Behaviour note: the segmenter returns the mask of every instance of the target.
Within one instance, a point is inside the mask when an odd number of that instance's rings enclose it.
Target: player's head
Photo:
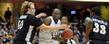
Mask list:
[[[28,2],[29,1],[24,1],[21,6],[21,15],[25,14],[25,13],[27,9],[25,7],[27,6]],[[25,11],[25,9],[26,9],[26,10]]]
[[[96,7],[92,8],[93,15],[94,13],[97,17],[98,15],[100,19],[104,20],[109,21],[108,17],[109,19],[108,14],[106,14],[102,11],[104,11],[102,7],[101,9],[101,6]],[[106,10],[106,12],[107,12],[107,11]],[[106,16],[105,17],[105,15],[106,15]]]
[[[28,5],[30,6],[30,10],[32,11],[30,11],[32,15],[35,15],[35,6],[33,2],[29,2]]]
[[[93,7],[92,10],[93,15],[96,16],[101,16],[100,9],[100,7]]]
[[[61,13],[60,9],[56,8],[55,8],[52,13],[52,17],[55,19],[59,19],[61,15]]]
[[[68,24],[68,20],[67,16],[63,16],[61,19],[62,24]]]
[[[49,19],[48,17],[44,19],[44,24],[46,25],[50,25],[51,21],[51,19]]]
[[[22,4],[21,11],[22,12],[24,13],[22,14],[29,14],[34,15],[35,11],[35,8],[34,3],[26,1]]]
[[[24,6],[28,5],[29,2],[28,1],[24,1],[22,4],[21,9],[25,7]]]
[[[30,12],[30,6],[26,5],[27,6],[24,6],[22,11],[24,15],[25,14],[30,14],[29,10]]]

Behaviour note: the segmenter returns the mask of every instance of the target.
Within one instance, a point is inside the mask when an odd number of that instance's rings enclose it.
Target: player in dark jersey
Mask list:
[[[89,40],[90,44],[109,44],[108,42],[109,40],[109,24],[108,20],[104,19],[102,19],[100,15],[101,15],[100,12],[100,8],[98,7],[96,7],[92,9],[93,14],[96,14],[91,18],[87,17],[86,20],[86,33],[87,37],[90,41]],[[89,36],[89,37],[88,38],[88,36]]]
[[[38,27],[41,29],[45,29],[43,30],[50,29],[61,29],[62,28],[63,29],[67,27],[68,26],[64,25],[59,27],[53,27],[44,25],[40,19],[37,18],[44,17],[47,15],[45,14],[40,14],[36,16],[32,15],[34,14],[34,11],[32,7],[31,9],[32,4],[31,6],[32,3],[28,3],[27,5],[23,7],[24,11],[23,9],[24,15],[20,16],[18,23],[17,29],[18,29],[16,32],[16,36],[14,40],[13,44],[32,44],[32,41],[34,37],[37,26]]]
[[[30,7],[28,4],[27,6],[24,7],[24,15],[20,16],[19,21],[18,21],[18,25],[17,28],[18,29],[16,33],[16,37],[15,36],[14,43],[13,44],[31,44],[32,40],[35,34],[35,31],[36,31],[36,27],[39,27],[40,25],[42,25],[42,21],[39,19],[37,19],[44,15],[38,15],[36,17],[32,15],[31,15],[32,12],[31,12],[32,11]],[[37,18],[36,18],[37,17]]]
[[[29,14],[24,14],[26,15],[22,15],[19,19],[18,24],[18,29],[16,33],[19,33],[17,34],[16,35],[15,42],[16,40],[20,41],[24,41],[22,40],[26,41],[25,40],[29,42],[30,41],[31,43],[34,36],[36,30],[37,29],[33,27],[37,27],[41,25],[42,23],[43,22],[39,19],[38,19],[35,17]],[[33,30],[33,28],[34,28],[34,29]],[[19,43],[20,43],[20,42],[19,41]]]

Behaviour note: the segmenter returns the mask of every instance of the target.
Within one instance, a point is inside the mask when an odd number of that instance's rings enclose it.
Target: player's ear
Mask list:
[[[25,13],[30,14],[31,14],[31,9],[29,8],[27,8],[27,12]]]

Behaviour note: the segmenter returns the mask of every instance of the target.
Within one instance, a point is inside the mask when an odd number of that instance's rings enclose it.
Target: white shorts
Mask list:
[[[55,40],[51,39],[51,40],[39,41],[39,44],[59,44],[59,42]]]

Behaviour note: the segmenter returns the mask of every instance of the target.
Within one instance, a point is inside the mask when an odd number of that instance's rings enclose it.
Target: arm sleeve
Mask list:
[[[30,23],[31,25],[39,27],[41,24],[42,26],[42,21],[34,16],[31,16],[30,19]]]

